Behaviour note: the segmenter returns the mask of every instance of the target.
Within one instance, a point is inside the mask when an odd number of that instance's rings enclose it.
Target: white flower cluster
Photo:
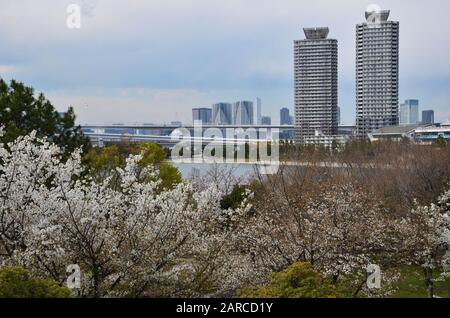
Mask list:
[[[264,275],[269,272],[278,271],[296,262],[308,262],[334,280],[344,276],[354,277],[359,289],[372,296],[384,296],[395,291],[392,287],[399,276],[394,267],[409,264],[438,267],[447,273],[450,263],[450,225],[449,212],[450,192],[441,197],[439,206],[420,207],[403,217],[395,215],[364,191],[356,189],[349,185],[328,187],[324,192],[312,197],[289,196],[285,190],[274,188],[259,199],[263,200],[257,203],[259,211],[240,231],[239,237],[248,254],[252,255],[252,263],[255,268],[254,272]],[[383,275],[383,289],[376,292],[367,289],[364,283],[367,276],[366,269],[368,265],[374,263],[393,267]]]
[[[63,285],[67,277],[66,267],[71,264],[77,264],[81,267],[83,288],[79,293],[85,296],[136,296],[162,290],[161,286],[169,286],[175,284],[186,285],[179,295],[184,296],[198,293],[205,287],[192,281],[203,274],[206,281],[211,281],[211,290],[216,292],[231,282],[228,273],[235,273],[236,257],[223,251],[230,245],[229,239],[232,226],[227,229],[223,227],[223,214],[240,216],[250,209],[246,202],[237,210],[222,211],[220,207],[221,194],[216,187],[206,187],[201,191],[193,191],[191,184],[183,183],[171,190],[161,191],[158,186],[160,182],[155,171],[138,168],[139,155],[128,158],[125,169],[118,169],[119,187],[111,187],[109,179],[97,183],[83,175],[80,150],[73,153],[70,158],[63,160],[61,149],[32,135],[20,138],[6,147],[0,145],[0,265],[20,265],[33,270],[35,274],[54,278]],[[152,176],[145,179],[157,181],[140,182],[142,175]]]
[[[417,208],[403,216],[394,215],[367,192],[349,185],[323,186],[323,191],[310,195],[289,194],[288,186],[270,188],[250,204],[253,195],[249,192],[240,207],[223,211],[220,200],[236,183],[226,174],[214,173],[207,177],[180,184],[169,190],[161,190],[157,171],[140,167],[141,156],[129,156],[125,166],[100,182],[85,175],[80,150],[63,159],[62,149],[38,138],[32,133],[0,148],[0,265],[21,265],[44,277],[52,277],[63,285],[67,278],[66,267],[72,264],[78,264],[82,271],[82,289],[78,291],[80,296],[182,296],[230,295],[236,288],[265,282],[271,272],[282,270],[296,262],[308,262],[334,280],[346,275],[356,277],[353,283],[363,290],[367,264],[381,262],[397,265],[411,264],[423,267],[430,281],[435,268],[450,275],[450,191],[444,194],[435,205]],[[390,287],[398,277],[396,272],[384,275],[385,289],[379,292],[365,291],[372,296],[379,296],[392,291]],[[208,179],[228,181],[224,187],[208,183]]]
[[[251,224],[243,228],[241,238],[249,249],[249,253],[255,254],[255,259],[262,265],[272,269],[284,268],[297,261],[310,262],[317,268],[331,275],[338,273],[349,273],[363,269],[371,263],[371,257],[377,250],[388,249],[385,238],[388,218],[383,216],[387,213],[380,207],[366,205],[365,196],[348,186],[333,188],[316,198],[297,204],[288,201],[283,197],[267,197],[268,201],[261,204],[276,207],[266,213],[262,213],[251,220]]]

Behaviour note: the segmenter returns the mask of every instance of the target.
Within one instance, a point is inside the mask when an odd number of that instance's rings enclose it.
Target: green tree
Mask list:
[[[234,209],[238,209],[241,204],[246,197],[246,188],[242,186],[236,186],[230,194],[224,196],[221,202],[221,207],[223,210]]]
[[[130,155],[142,154],[143,158],[140,163],[141,168],[152,166],[158,169],[160,177],[162,181],[161,187],[164,189],[169,189],[182,182],[182,176],[178,169],[166,160],[167,154],[164,148],[155,143],[142,143],[137,145],[124,140],[117,144],[101,148],[93,148],[85,155],[84,160],[89,169],[92,176],[98,180],[102,180],[110,175],[117,168],[125,166],[126,160]]]
[[[0,298],[68,298],[70,295],[70,290],[59,286],[56,281],[49,279],[34,279],[29,271],[20,267],[7,267],[0,270]]]
[[[341,296],[334,285],[329,282],[320,272],[314,270],[311,264],[307,263],[295,263],[285,270],[278,273],[273,274],[269,282],[265,285],[259,288],[248,287],[239,291],[238,296],[242,298],[337,298]]]
[[[168,162],[166,159],[167,154],[164,148],[159,145],[155,143],[141,143],[136,151],[143,154],[143,158],[139,164],[143,167],[152,166],[156,167],[159,171],[159,177],[161,178],[162,182],[161,186],[165,189],[169,189],[182,182],[182,178],[181,174],[178,169]]]
[[[68,153],[79,147],[86,149],[90,148],[90,142],[88,138],[84,136],[79,126],[75,126],[75,114],[73,108],[70,107],[64,115],[60,115],[55,109],[49,100],[42,94],[35,96],[33,88],[26,86],[22,83],[12,80],[9,85],[2,79],[0,79],[0,122],[4,127],[5,133],[0,142],[7,143],[16,139],[20,136],[28,134],[33,131],[37,131],[37,137],[46,138],[51,142],[56,143]]]
[[[111,172],[117,168],[125,166],[125,157],[120,151],[119,147],[117,145],[114,145],[101,148],[93,148],[84,155],[83,161],[87,166],[92,177],[98,181],[104,180],[106,177],[110,176]]]
[[[443,136],[439,136],[436,140],[435,143],[437,146],[442,148],[446,146],[447,144],[447,143],[444,137]]]

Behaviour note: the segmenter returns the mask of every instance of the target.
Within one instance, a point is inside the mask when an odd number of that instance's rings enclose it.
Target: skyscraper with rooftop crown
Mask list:
[[[390,10],[383,11],[366,12],[366,22],[356,25],[356,121],[357,135],[364,138],[369,133],[386,126],[397,126],[399,121],[399,22],[389,21]]]
[[[338,41],[333,39],[328,39],[329,28],[305,28],[304,31],[306,39],[294,41],[294,65],[295,119],[295,141],[301,143],[304,137],[315,136],[317,130],[326,135],[337,135],[338,126],[337,119],[338,95]]]

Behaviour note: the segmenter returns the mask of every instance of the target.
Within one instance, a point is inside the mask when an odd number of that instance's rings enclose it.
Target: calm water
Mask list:
[[[203,175],[213,168],[213,165],[204,163],[173,163],[173,165],[177,167],[180,171],[183,177],[184,178],[188,178],[194,173],[198,173]],[[237,177],[245,177],[250,175],[254,173],[254,166],[250,165],[230,164],[221,164],[217,167],[225,169],[233,169],[233,174]]]

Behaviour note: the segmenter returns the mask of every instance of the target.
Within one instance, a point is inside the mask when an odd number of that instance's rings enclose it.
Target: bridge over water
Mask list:
[[[102,146],[106,143],[110,142],[114,143],[126,139],[135,142],[156,142],[166,147],[172,147],[181,140],[177,138],[173,138],[173,135],[183,131],[189,133],[191,137],[190,139],[192,143],[196,142],[205,144],[218,143],[224,144],[252,142],[260,142],[283,139],[291,139],[293,135],[294,126],[290,125],[250,125],[246,126],[228,125],[206,125],[198,126],[190,125],[186,126],[164,125],[119,125],[91,126],[87,125],[82,127],[84,134],[90,138],[93,143],[98,146]],[[253,130],[256,132],[256,139],[249,138],[243,139],[236,138],[235,133],[239,130],[246,132]],[[202,138],[204,132],[210,129],[219,130],[224,137],[222,138]],[[185,135],[184,141],[188,140]]]

